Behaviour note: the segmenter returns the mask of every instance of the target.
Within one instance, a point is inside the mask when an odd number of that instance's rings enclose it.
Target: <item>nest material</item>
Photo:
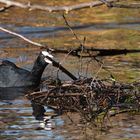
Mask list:
[[[44,91],[34,92],[27,95],[28,98],[33,101],[43,105],[54,107],[62,111],[66,110],[69,111],[77,111],[81,113],[87,121],[95,120],[99,114],[103,113],[104,111],[104,114],[113,108],[125,109],[125,111],[128,110],[134,110],[139,111],[140,107],[140,86],[139,82],[135,82],[131,84],[121,84],[114,81],[104,80],[97,80],[90,78],[85,78],[87,79],[82,79],[77,81],[71,82],[63,82],[59,80],[56,81],[50,80],[45,81],[45,86],[46,90]]]

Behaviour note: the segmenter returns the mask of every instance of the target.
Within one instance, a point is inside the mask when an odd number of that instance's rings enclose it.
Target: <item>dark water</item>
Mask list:
[[[131,139],[136,140],[140,139],[140,119],[139,115],[132,116],[126,114],[112,118],[111,119],[111,123],[107,124],[110,128],[103,132],[82,123],[78,113],[70,113],[57,116],[57,113],[52,109],[32,103],[24,96],[25,94],[22,89],[5,89],[4,91],[0,89],[0,140],[50,140],[54,139],[56,140],[91,139]],[[140,49],[140,10],[118,9],[110,9],[104,7],[100,8],[95,8],[72,12],[66,15],[67,19],[75,32],[82,41],[85,36],[86,38],[86,46],[98,48],[136,49]],[[71,48],[79,46],[79,42],[69,30],[64,21],[61,13],[48,13],[41,11],[29,11],[12,8],[12,9],[0,14],[0,26],[1,26],[21,34],[26,37],[34,41],[41,43],[50,47],[63,48],[67,47]],[[62,62],[65,67],[77,76],[93,76],[97,75],[101,78],[109,77],[111,72],[117,81],[126,82],[131,82],[140,78],[140,54],[131,54],[111,57],[99,58],[104,64],[102,69],[100,65],[95,61],[89,61],[88,59],[80,60],[74,57],[60,54],[54,54],[57,60]],[[6,59],[7,59],[26,69],[31,70],[33,63],[41,49],[26,42],[21,39],[0,31],[0,61]],[[57,70],[50,66],[44,71],[43,77],[51,76],[55,78],[57,75]],[[70,80],[68,77],[60,72],[59,75],[60,79],[65,80]],[[17,13],[12,16],[10,12]],[[46,1],[41,1],[41,3],[46,3]],[[50,5],[53,2],[48,1]],[[56,4],[60,3],[56,0]],[[41,115],[45,112],[45,116]]]

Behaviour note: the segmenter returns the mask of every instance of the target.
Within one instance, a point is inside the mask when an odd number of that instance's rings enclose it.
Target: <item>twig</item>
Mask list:
[[[27,42],[36,46],[42,47],[45,46],[39,43],[35,42],[34,42],[23,36],[19,34],[9,30],[2,27],[0,27],[0,31],[1,30],[7,33],[11,34],[20,38]]]
[[[64,14],[63,15],[63,16],[65,23],[74,36],[79,42],[81,47],[82,45],[83,47],[83,45],[78,37],[71,27],[66,18]]]
[[[95,80],[98,75],[98,74],[101,70],[103,66],[103,64],[102,64],[99,69],[94,76],[91,82],[90,86],[92,87],[93,84]]]
[[[36,9],[41,10],[52,12],[64,11],[67,12],[74,10],[78,10],[81,9],[94,7],[103,5],[104,3],[100,1],[89,2],[77,4],[68,6],[49,6],[37,5],[33,4],[35,5],[29,3],[27,4],[19,2],[8,0],[0,0],[0,2],[11,6],[15,6],[17,7],[29,9],[34,10]],[[108,3],[117,2],[121,0],[119,0],[107,0]]]
[[[82,55],[84,49],[83,46],[84,48],[85,39],[85,37],[83,42],[81,42],[81,41],[77,35],[73,30],[69,23],[68,22],[64,14],[63,15],[63,16],[65,23],[74,36],[79,43],[80,45],[79,49],[80,47],[81,51],[80,51]],[[82,62],[80,62],[80,70],[82,70]],[[80,56],[80,61],[82,61],[82,56]],[[79,78],[80,76],[80,71],[79,73]],[[70,53],[69,52],[69,54],[70,54]]]
[[[71,79],[76,80],[78,79],[75,77],[75,76],[62,66],[62,65],[51,58],[47,56],[45,57],[48,59],[52,62],[52,65],[58,68],[63,72],[68,75]]]

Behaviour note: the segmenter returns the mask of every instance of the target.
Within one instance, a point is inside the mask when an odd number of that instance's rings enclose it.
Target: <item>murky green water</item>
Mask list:
[[[5,140],[35,140],[54,139],[58,140],[75,139],[135,139],[133,140],[140,139],[140,124],[139,115],[135,116],[124,115],[112,119],[112,128],[104,132],[99,131],[94,128],[91,129],[80,122],[80,118],[78,114],[65,114],[60,116],[49,118],[45,125],[45,129],[41,129],[43,122],[34,118],[36,117],[32,115],[33,111],[31,104],[24,96],[18,97],[15,96],[15,98],[11,100],[0,100],[0,139]],[[81,41],[86,37],[85,45],[89,47],[101,48],[136,49],[140,49],[140,9],[118,9],[112,8],[110,9],[103,6],[95,8],[85,9],[78,11],[73,11],[66,15],[67,20]],[[16,8],[12,8],[4,12],[0,13],[0,26],[4,27],[11,30],[19,33],[34,41],[56,48],[71,48],[79,46],[79,42],[69,30],[64,21],[61,13],[50,13],[42,11],[32,11]],[[94,59],[90,64],[88,59],[80,60],[71,56],[67,57],[64,55],[54,54],[57,60],[62,61],[63,65],[77,76],[93,76],[97,75],[101,78],[109,77],[111,72],[117,80],[123,82],[131,82],[140,78],[140,54],[131,54],[111,57],[99,58],[103,63],[103,69],[100,70],[100,65]],[[0,61],[6,59],[10,60],[20,66],[29,70],[31,69],[34,61],[41,49],[26,42],[21,39],[0,31]],[[87,0],[71,1],[42,1],[32,0],[33,3],[53,5],[55,4],[60,5],[66,3],[68,5],[72,3],[85,2]],[[56,78],[56,70],[51,66],[46,69],[43,76],[45,77],[50,75]],[[65,75],[60,73],[59,75],[62,80],[71,80]],[[46,114],[53,114],[52,110],[46,108]],[[73,122],[68,117],[69,115]]]

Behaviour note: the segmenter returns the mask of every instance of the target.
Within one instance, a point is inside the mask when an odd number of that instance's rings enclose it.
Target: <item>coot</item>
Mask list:
[[[52,62],[45,57],[45,56],[54,57],[46,51],[41,51],[39,55],[34,63],[34,65],[31,71],[26,70],[18,67],[13,63],[7,60],[3,61],[1,65],[0,66],[0,88],[17,87],[37,87],[40,83],[41,77],[44,70],[47,65]]]

